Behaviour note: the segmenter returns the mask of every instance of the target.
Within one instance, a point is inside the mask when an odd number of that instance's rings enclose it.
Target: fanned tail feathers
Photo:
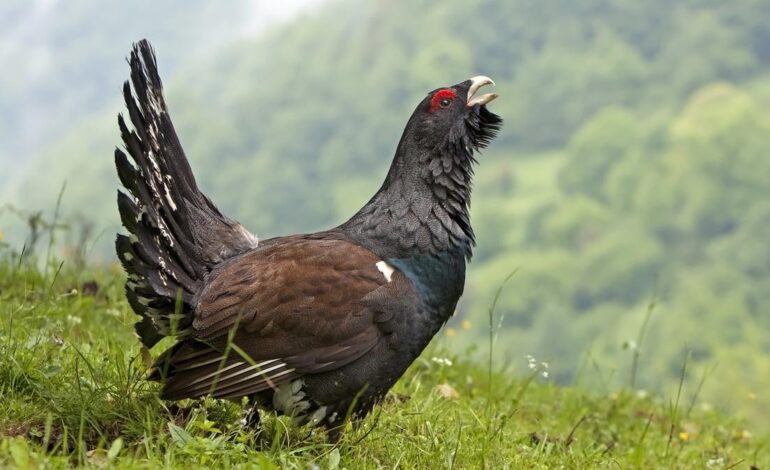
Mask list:
[[[238,223],[225,217],[199,189],[171,121],[163,95],[154,53],[148,41],[143,40],[135,45],[128,61],[131,69],[131,80],[124,84],[124,98],[133,130],[129,129],[122,115],[117,118],[127,155],[120,149],[115,150],[115,162],[120,181],[128,193],[118,191],[118,206],[122,222],[130,235],[117,235],[116,248],[118,256],[128,275],[126,286],[127,298],[134,311],[144,318],[137,324],[137,331],[144,344],[150,347],[165,335],[184,336],[190,328],[193,299],[205,275],[215,265],[235,255],[256,247],[257,239]]]

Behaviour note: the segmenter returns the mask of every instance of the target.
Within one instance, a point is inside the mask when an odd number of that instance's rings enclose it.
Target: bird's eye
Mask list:
[[[436,111],[439,107],[444,108],[448,108],[456,97],[456,92],[450,88],[449,88],[439,90],[433,94],[430,103],[430,112]]]

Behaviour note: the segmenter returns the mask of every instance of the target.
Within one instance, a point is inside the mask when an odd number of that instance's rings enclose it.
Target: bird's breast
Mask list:
[[[406,258],[388,259],[387,264],[402,272],[412,285],[419,297],[430,310],[439,316],[442,324],[453,312],[456,304],[464,289],[465,273],[465,259],[464,252],[460,249],[431,254],[419,254]]]

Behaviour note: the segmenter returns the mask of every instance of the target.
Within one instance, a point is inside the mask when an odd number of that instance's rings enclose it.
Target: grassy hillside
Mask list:
[[[149,358],[142,353],[132,332],[133,316],[123,298],[119,269],[76,271],[53,264],[43,273],[24,263],[4,261],[0,271],[0,467],[25,469],[79,466],[128,468],[143,467],[189,468],[193,466],[257,468],[547,468],[675,468],[767,468],[770,464],[770,439],[700,403],[696,389],[669,389],[661,396],[614,389],[592,394],[576,386],[562,388],[553,385],[548,366],[534,358],[520,358],[528,373],[515,374],[484,362],[469,362],[465,354],[446,354],[446,337],[435,342],[410,369],[379,408],[356,429],[350,429],[336,447],[326,443],[322,434],[294,426],[287,420],[266,416],[264,432],[257,434],[241,428],[239,405],[219,401],[164,403],[157,399],[157,386],[142,380]],[[578,376],[608,372],[585,369]]]

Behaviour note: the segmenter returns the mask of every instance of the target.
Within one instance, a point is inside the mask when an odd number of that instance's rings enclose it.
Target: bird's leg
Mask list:
[[[244,430],[253,432],[251,442],[254,448],[261,449],[270,448],[270,441],[267,435],[263,431],[259,409],[259,401],[254,397],[249,397],[249,408],[247,408],[245,416],[241,421]]]
[[[248,397],[248,400],[246,404],[245,414],[240,423],[244,429],[258,433],[262,430],[261,421],[259,410],[260,401],[258,396],[254,395]]]
[[[255,431],[261,431],[261,419],[257,403],[253,403],[247,411],[242,423],[245,428]]]

